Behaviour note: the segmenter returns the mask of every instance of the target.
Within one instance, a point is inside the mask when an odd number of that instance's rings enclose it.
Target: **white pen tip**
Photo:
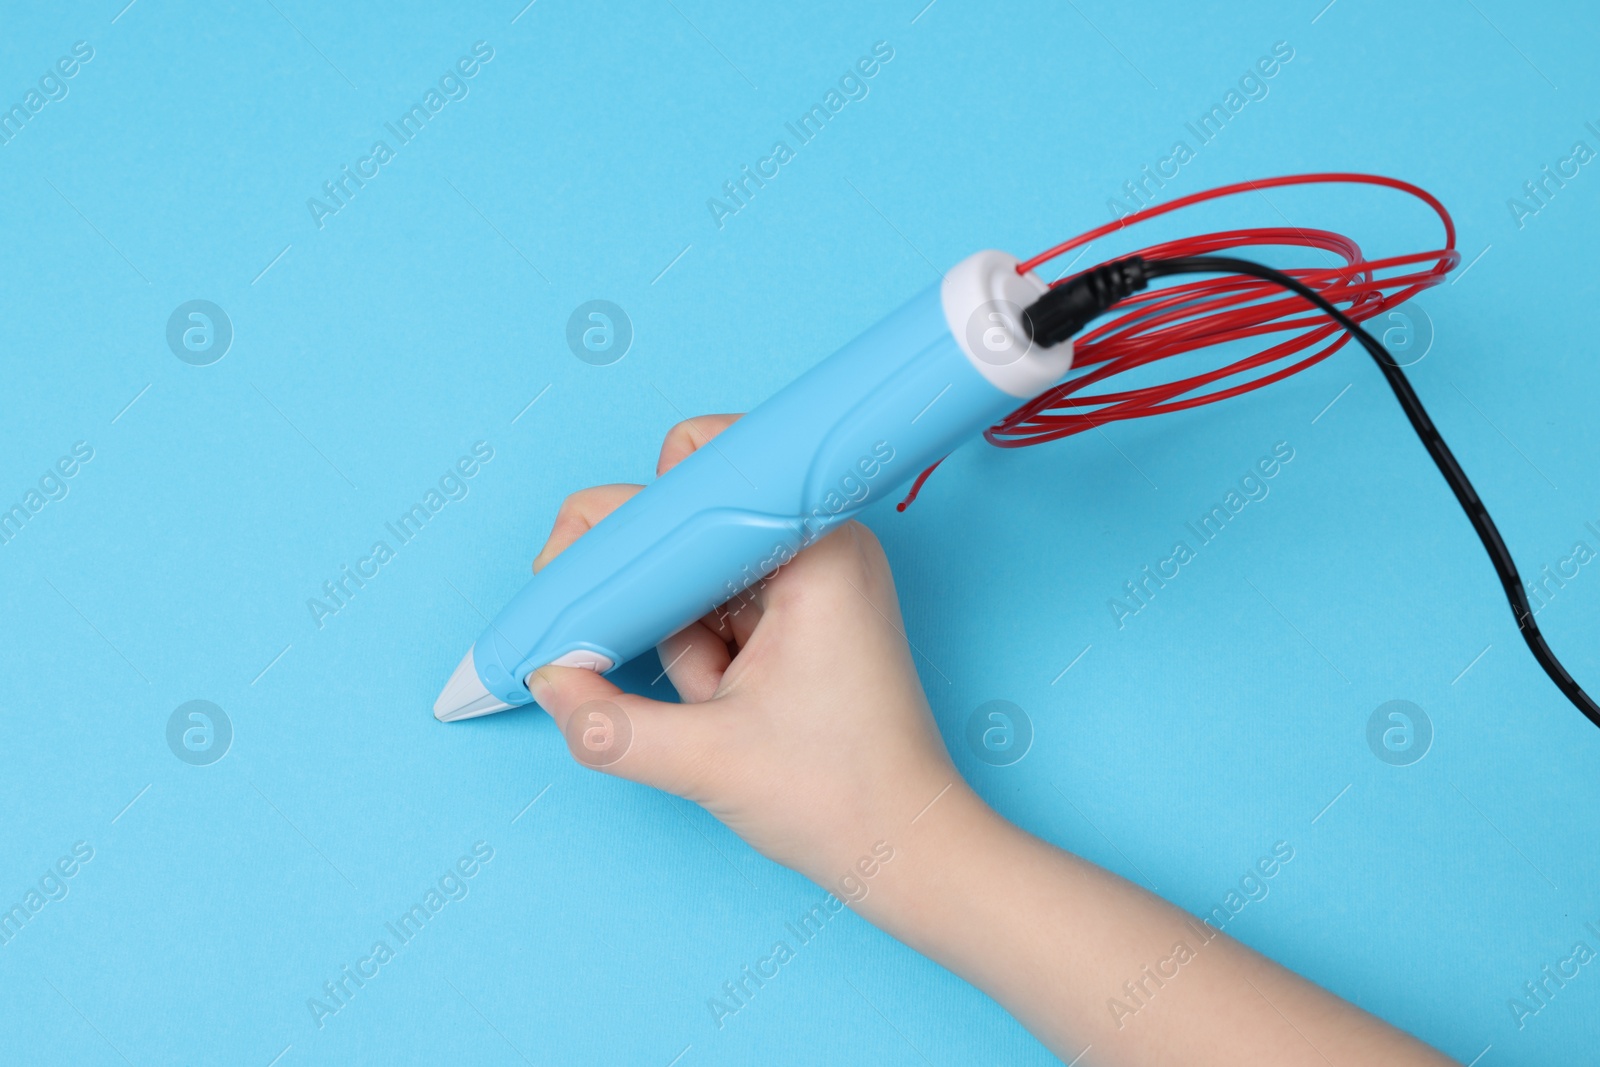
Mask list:
[[[508,709],[511,705],[500,700],[488,691],[480,681],[470,648],[454,671],[434,704],[434,716],[441,722],[451,722],[481,716]]]

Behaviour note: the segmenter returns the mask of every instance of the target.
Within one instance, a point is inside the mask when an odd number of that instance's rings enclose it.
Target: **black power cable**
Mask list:
[[[1204,255],[1151,260],[1135,256],[1103,264],[1051,289],[1023,313],[1029,337],[1046,347],[1067,339],[1127,296],[1146,287],[1150,279],[1165,276],[1212,273],[1248,275],[1270,282],[1302,297],[1337,322],[1368,351],[1378,365],[1413,428],[1471,522],[1493,564],[1522,635],[1537,662],[1566,697],[1593,724],[1600,728],[1600,707],[1569,674],[1550,649],[1536,623],[1512,555],[1471,482],[1438,431],[1404,373],[1385,348],[1357,322],[1315,290],[1286,273],[1246,260],[1221,256]]]

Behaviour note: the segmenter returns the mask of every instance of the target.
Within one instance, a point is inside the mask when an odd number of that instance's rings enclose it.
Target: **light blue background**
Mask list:
[[[1599,15],[1579,3],[1529,12],[1510,2],[983,5],[964,0],[774,9],[687,0],[602,8],[560,0],[403,6],[99,1],[7,12],[0,40],[0,102],[9,108],[78,39],[96,55],[1,153],[0,505],[11,506],[79,439],[96,455],[0,554],[3,677],[0,902],[9,906],[78,840],[96,855],[0,953],[0,1061],[14,1063],[676,1062],[1047,1063],[1051,1057],[990,1000],[849,914],[835,921],[720,1031],[705,1003],[822,891],[754,854],[693,805],[577,768],[547,717],[531,709],[446,728],[430,717],[432,699],[483,620],[520,586],[563,494],[592,483],[648,479],[662,434],[684,413],[746,410],[980,247],[1028,253],[1107,219],[1106,202],[1281,40],[1296,56],[1173,183],[1167,196],[1244,178],[1325,168],[1389,172],[1430,188],[1454,211],[1469,272],[1422,299],[1438,337],[1412,378],[1530,576],[1600,536],[1597,328],[1600,171],[1593,163],[1519,229],[1506,202],[1600,122]],[[972,445],[947,462],[907,514],[876,510],[932,704],[963,772],[1006,816],[1201,913],[1280,840],[1296,855],[1228,931],[1349,999],[1483,1067],[1584,1060],[1600,1038],[1600,962],[1589,966],[1519,1031],[1506,1001],[1600,922],[1600,734],[1559,697],[1522,646],[1482,549],[1368,360],[1349,350],[1289,382],[1223,405],[1013,453]],[[1152,226],[1148,237],[1281,220],[1351,232],[1372,255],[1433,246],[1437,229],[1404,197],[1333,190],[1249,198]],[[1296,450],[1270,490],[1120,632],[1106,604],[1279,440]],[[896,53],[856,101],[720,231],[704,204],[881,39]],[[320,1030],[305,1005],[478,840],[495,850],[470,887]],[[496,457],[345,609],[318,629],[305,604],[480,439]],[[304,205],[480,39],[495,59],[322,230]],[[1589,564],[1538,617],[1574,676],[1600,691],[1600,564]],[[593,297],[626,307],[638,336],[621,363],[594,368],[565,348],[567,314]],[[982,765],[962,740],[967,715],[992,698],[1024,707],[1037,737],[1015,766]],[[224,360],[194,368],[166,348],[168,314],[195,297],[224,306],[237,334]],[[1422,762],[1393,768],[1367,749],[1367,716],[1391,698],[1419,703],[1437,734]],[[219,703],[236,734],[220,763],[186,766],[165,745],[168,715],[191,698]],[[652,690],[654,661],[629,668],[630,685]]]

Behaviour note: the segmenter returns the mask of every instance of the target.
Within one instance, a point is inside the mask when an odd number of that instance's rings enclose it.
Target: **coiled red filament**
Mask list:
[[[1077,337],[1070,377],[1017,409],[983,434],[996,447],[1017,448],[1059,439],[1116,421],[1193,408],[1261,388],[1322,361],[1345,345],[1350,335],[1305,300],[1266,281],[1243,275],[1221,275],[1149,289],[1120,302],[1099,325]],[[1196,193],[1145,209],[1086,232],[1018,265],[1019,274],[1030,271],[1068,252],[1139,223],[1200,202],[1284,186],[1326,183],[1375,185],[1404,192],[1428,204],[1445,228],[1443,248],[1367,261],[1355,241],[1338,233],[1286,225],[1225,231],[1156,244],[1131,253],[1152,260],[1210,254],[1255,246],[1315,248],[1343,260],[1333,266],[1286,271],[1336,304],[1358,323],[1378,315],[1442,281],[1459,262],[1452,217],[1437,199],[1416,185],[1383,176],[1354,173],[1313,173],[1242,182]],[[1227,342],[1258,339],[1269,343],[1252,354],[1225,365],[1160,384],[1118,389],[1109,380],[1136,368]],[[919,475],[898,508],[903,511],[916,497],[937,463]],[[1075,275],[1069,275],[1051,284],[1058,287]]]

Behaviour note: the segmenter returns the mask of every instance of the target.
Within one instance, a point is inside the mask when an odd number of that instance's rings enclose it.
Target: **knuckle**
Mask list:
[[[679,448],[693,445],[698,438],[696,430],[696,419],[691,418],[680,421],[672,426],[666,435],[665,446]]]
[[[880,540],[872,530],[859,522],[852,520],[851,525],[858,551],[858,558],[867,577],[874,582],[892,582],[891,571],[887,554]]]
[[[658,476],[682,458],[695,450],[695,441],[692,430],[692,420],[683,420],[671,427],[664,438],[657,464],[657,472]]]
[[[853,535],[855,541],[862,552],[863,557],[875,565],[886,561],[886,554],[880,541],[872,529],[859,521],[853,519],[847,524]]]

